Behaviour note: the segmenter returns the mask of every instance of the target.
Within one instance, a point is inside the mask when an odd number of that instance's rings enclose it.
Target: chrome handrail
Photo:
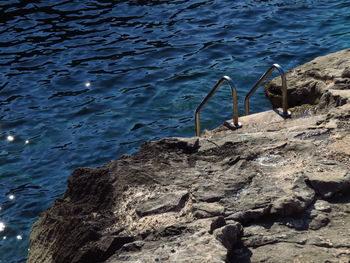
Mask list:
[[[227,76],[223,76],[216,84],[214,87],[202,101],[195,111],[196,134],[196,136],[200,136],[200,110],[224,83],[227,82],[231,89],[232,101],[232,103],[233,123],[232,123],[228,125],[232,128],[239,128],[243,126],[238,122],[238,110],[237,95],[237,91],[233,82],[231,78]]]
[[[266,78],[276,69],[279,71],[282,81],[282,105],[283,111],[278,113],[282,116],[285,117],[290,117],[291,113],[288,110],[287,86],[287,83],[285,73],[281,66],[278,64],[273,64],[261,77],[255,85],[249,92],[246,96],[244,101],[245,115],[249,115],[249,99],[254,93]]]

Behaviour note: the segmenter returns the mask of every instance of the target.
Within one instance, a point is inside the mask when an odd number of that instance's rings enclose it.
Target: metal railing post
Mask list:
[[[270,74],[276,69],[278,70],[281,77],[282,83],[282,112],[278,113],[284,117],[290,117],[291,113],[288,110],[287,83],[285,73],[281,66],[278,64],[273,64],[261,77],[251,90],[250,90],[246,96],[244,101],[245,115],[249,115],[249,99]]]
[[[200,137],[200,111],[202,108],[216,92],[225,82],[227,82],[231,89],[232,101],[232,105],[233,123],[228,125],[232,128],[239,128],[243,126],[238,122],[238,108],[237,95],[237,91],[233,82],[231,78],[227,76],[223,76],[216,84],[214,87],[207,95],[202,101],[195,111],[195,120],[196,132],[196,136]]]

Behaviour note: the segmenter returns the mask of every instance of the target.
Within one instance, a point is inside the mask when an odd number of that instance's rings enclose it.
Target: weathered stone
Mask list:
[[[350,189],[350,174],[346,168],[336,164],[326,165],[321,164],[315,171],[306,173],[309,182],[312,187],[319,194],[324,198],[329,198],[335,195],[335,194],[343,192]]]
[[[290,215],[298,213],[305,211],[310,204],[314,201],[315,196],[315,192],[306,185],[304,176],[300,176],[295,179],[292,186],[290,193],[286,192],[285,196],[282,197],[276,200],[272,205],[271,213],[274,214],[286,215]]]
[[[212,222],[210,226],[210,228],[209,233],[212,234],[215,229],[220,228],[226,225],[226,221],[223,216],[218,216],[220,217],[215,218]]]
[[[198,190],[194,193],[194,197],[197,201],[208,202],[216,202],[223,198],[225,195],[224,191],[222,189],[218,189],[217,186],[218,185],[211,184],[207,184],[209,185],[204,185],[200,186]]]
[[[143,246],[144,246],[145,242],[143,241],[134,241],[136,242],[127,243],[122,246],[121,250],[123,251],[130,252],[135,251],[133,252],[137,251],[140,251]]]
[[[345,50],[316,60],[287,73],[290,106],[308,102],[316,106],[302,106],[291,110],[294,114],[292,118],[284,120],[273,111],[241,118],[244,127],[233,131],[223,126],[199,138],[169,138],[143,144],[140,151],[98,168],[78,168],[69,179],[67,191],[63,199],[57,200],[54,205],[42,214],[32,229],[28,263],[99,262],[296,262],[347,262],[350,257],[350,239],[346,230],[350,228],[350,180],[348,170],[350,166],[350,121],[349,86],[350,51]],[[280,105],[280,88],[274,79],[266,90],[275,106]]]
[[[230,215],[225,218],[227,220],[235,220],[241,222],[248,222],[254,220],[255,220],[266,215],[270,214],[272,205],[261,208],[243,211],[234,213]]]
[[[341,77],[344,78],[350,78],[350,67],[345,67],[342,73]]]
[[[221,228],[215,230],[213,234],[215,237],[217,239],[223,244],[228,251],[230,251],[236,246],[240,239],[240,237],[242,233],[243,228],[240,223],[234,223],[236,224],[231,223]]]
[[[325,212],[327,213],[331,212],[331,208],[329,204],[327,204],[329,203],[323,200],[317,200],[314,205],[314,207],[316,211]]]
[[[188,191],[184,190],[181,191],[171,192],[158,195],[149,200],[140,203],[136,209],[136,211],[140,216],[144,216],[152,214],[168,212],[169,211],[179,210],[184,206],[185,202],[188,197]]]
[[[339,106],[345,104],[348,98],[349,98],[347,93],[344,97],[341,96],[337,98],[329,90],[336,89],[349,89],[350,85],[346,84],[339,88],[339,83],[348,83],[350,63],[350,50],[346,49],[341,51],[324,56],[319,57],[301,66],[295,68],[287,72],[286,76],[288,85],[288,105],[291,107],[298,106],[304,104],[311,104],[315,105],[320,104],[319,107],[323,108]],[[270,100],[274,107],[280,107],[282,94],[281,89],[281,82],[280,78],[275,78],[265,86],[265,93]]]
[[[125,262],[123,261],[132,262],[192,262],[199,263],[203,262],[210,263],[210,262],[221,263],[225,262],[227,254],[227,249],[214,237],[216,236],[210,234],[204,229],[209,228],[210,220],[204,220],[198,220],[191,223],[187,224],[187,230],[180,235],[176,235],[160,239],[160,240],[153,237],[146,240],[136,251],[132,250],[128,250],[120,251],[108,259],[106,262],[110,263]]]
[[[338,138],[337,139],[337,140],[330,145],[330,149],[337,152],[342,153],[349,155],[350,155],[350,135],[345,135],[344,137]]]
[[[95,242],[91,242],[79,249],[75,254],[71,262],[73,263],[94,262],[102,262],[106,260],[115,253],[115,252],[123,247],[123,245],[133,241],[134,239],[133,237],[121,236],[106,236]]]
[[[217,203],[208,203],[200,202],[202,203],[197,203],[193,204],[193,215],[197,218],[204,218],[216,216],[223,215],[224,213],[225,208],[221,205]]]
[[[320,214],[313,218],[309,225],[309,228],[313,230],[317,230],[327,225],[330,221],[328,217],[322,214]]]

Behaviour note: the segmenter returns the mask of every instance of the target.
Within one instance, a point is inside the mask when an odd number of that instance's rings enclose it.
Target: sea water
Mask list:
[[[29,233],[32,225],[42,211],[49,207],[65,191],[67,178],[76,167],[84,166],[91,167],[101,165],[122,155],[136,151],[142,142],[169,136],[193,136],[195,132],[193,113],[195,108],[222,75],[231,76],[238,90],[240,109],[242,114],[242,100],[247,92],[272,63],[278,63],[287,71],[318,56],[350,47],[350,1],[295,0],[291,1],[280,0],[190,1],[145,0],[115,1],[99,0],[83,1],[9,0],[0,2],[0,242],[0,263],[25,262],[28,250]],[[230,90],[224,86],[202,110],[202,128],[214,128],[230,117]],[[271,108],[261,88],[251,100],[251,112],[259,112]]]

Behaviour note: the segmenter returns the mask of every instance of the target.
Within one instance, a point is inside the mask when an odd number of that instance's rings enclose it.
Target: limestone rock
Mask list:
[[[216,202],[223,198],[225,195],[224,190],[223,192],[220,188],[219,190],[216,185],[212,183],[205,185],[201,185],[194,194],[196,200],[200,201],[209,202]],[[229,162],[233,161],[231,160],[231,158]],[[236,160],[235,158],[234,161]]]
[[[272,111],[242,120],[245,124],[242,128],[232,131],[223,126],[199,138],[168,138],[144,144],[140,150],[132,155],[126,155],[100,168],[77,168],[68,180],[68,188],[63,199],[58,199],[53,206],[45,211],[34,225],[31,233],[28,263],[103,262],[113,263],[120,262],[331,262],[347,262],[350,257],[350,239],[347,231],[350,227],[350,178],[349,174],[350,160],[349,144],[350,121],[349,86],[350,50],[346,50],[314,60],[287,73],[291,106],[306,103],[316,104],[316,108],[305,105],[305,109],[317,108],[298,115],[286,120],[271,117]],[[276,107],[280,105],[280,89],[276,79],[267,86],[267,93]],[[266,115],[274,122],[268,123],[264,122]]]
[[[350,80],[349,76],[350,60],[350,50],[346,49],[341,51],[324,56],[319,57],[301,66],[295,68],[287,72],[286,74],[288,89],[288,103],[289,107],[299,106],[305,104],[319,105],[320,108],[333,107],[344,105],[347,101],[350,94],[348,93],[342,95],[333,93],[332,90],[346,90],[350,89]],[[266,95],[270,100],[274,107],[281,107],[281,82],[280,78],[275,78],[266,85],[265,92]]]
[[[325,212],[331,212],[331,208],[329,204],[327,204],[329,203],[323,200],[317,200],[314,205],[314,207],[316,211]]]
[[[202,203],[197,203],[193,204],[193,213],[196,218],[203,218],[216,216],[221,215],[225,214],[224,213],[225,208],[221,205],[217,203],[206,203],[200,202]]]
[[[220,228],[226,225],[226,221],[223,216],[218,216],[220,217],[214,218],[214,219],[211,223],[209,233],[212,234],[215,229]]]
[[[286,215],[290,215],[299,213],[305,211],[308,206],[314,201],[315,196],[315,192],[307,186],[305,181],[306,179],[302,176],[296,178],[291,187],[292,191],[291,191],[275,201],[272,205],[271,213],[275,214]]]
[[[164,193],[156,196],[151,199],[144,202],[140,203],[136,209],[136,211],[140,216],[144,216],[152,214],[162,213],[178,209],[179,210],[182,208],[185,202],[188,197],[188,191],[184,190],[180,190],[182,191],[177,191],[168,193]]]
[[[240,240],[243,228],[242,225],[237,222],[235,224],[231,223],[221,228],[217,229],[213,233],[217,240],[219,240],[224,246],[228,251],[232,251],[233,248],[237,245]]]
[[[338,193],[346,191],[350,188],[350,174],[346,168],[339,164],[333,163],[329,165],[325,165],[321,164],[313,171],[307,173],[308,180],[310,184],[315,190],[320,195],[325,198],[329,198],[333,196]]]
[[[141,245],[137,246],[137,250],[124,249],[130,246],[130,244],[125,247],[105,262],[111,263],[122,262],[192,262],[199,263],[203,262],[207,263],[214,262],[225,262],[227,250],[214,236],[204,229],[209,229],[210,221],[208,220],[200,220],[187,224],[186,229],[182,229],[182,234],[169,235],[171,236],[164,235],[159,239],[154,237],[148,238]]]
[[[330,222],[329,218],[325,215],[321,214],[319,214],[310,222],[309,227],[309,228],[313,230],[317,230],[325,226]]]

